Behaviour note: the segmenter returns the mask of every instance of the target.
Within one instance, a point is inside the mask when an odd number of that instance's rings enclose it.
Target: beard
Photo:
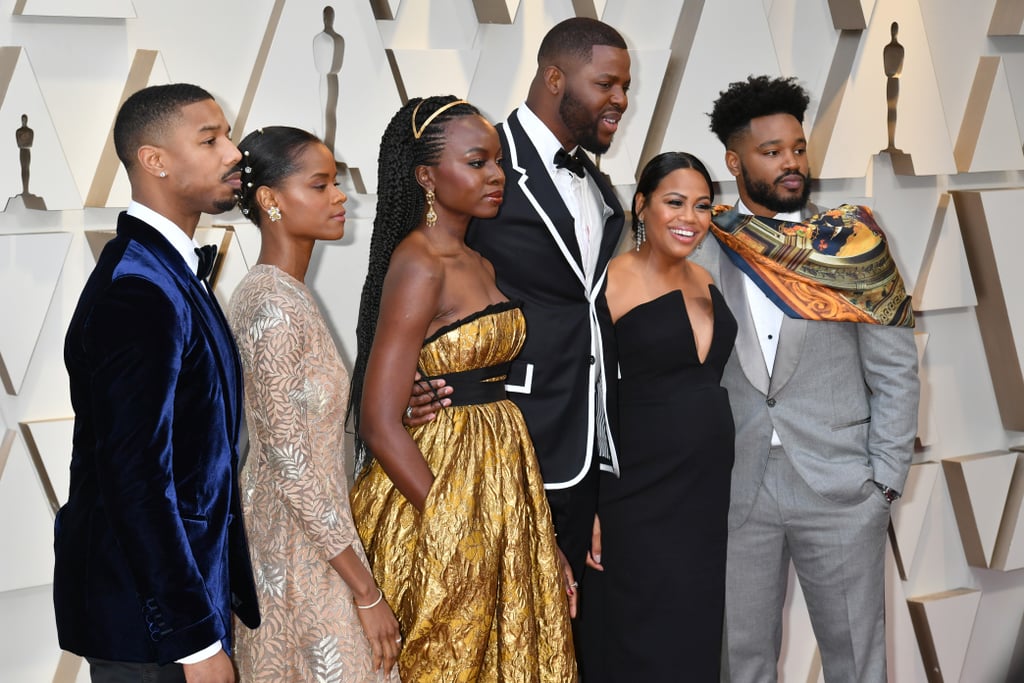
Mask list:
[[[787,173],[775,179],[772,184],[758,180],[754,180],[749,176],[746,168],[741,163],[741,173],[744,185],[751,200],[756,203],[776,213],[787,213],[801,210],[809,201],[811,178],[809,173],[805,175],[798,172]],[[791,175],[800,175],[804,180],[802,191],[799,196],[782,196],[775,188],[783,178]]]
[[[227,198],[215,200],[212,205],[216,210],[216,214],[223,213],[229,211],[235,207],[237,201],[233,195]]]
[[[609,149],[610,143],[602,142],[598,134],[598,129],[600,122],[600,117],[592,118],[590,113],[579,99],[575,97],[571,89],[567,86],[559,105],[559,116],[562,122],[570,132],[578,145],[584,149],[594,154],[602,154]]]

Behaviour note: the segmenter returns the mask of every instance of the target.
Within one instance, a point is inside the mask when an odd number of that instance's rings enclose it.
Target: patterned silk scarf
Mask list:
[[[809,320],[870,323],[906,327],[914,327],[914,318],[910,300],[883,233],[867,207],[844,204],[834,209],[820,213],[803,222],[789,222],[743,214],[728,206],[715,206],[711,231],[735,265],[746,273],[771,300],[789,317]]]

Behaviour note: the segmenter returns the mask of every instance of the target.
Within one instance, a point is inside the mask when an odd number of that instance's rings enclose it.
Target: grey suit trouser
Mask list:
[[[782,638],[782,614],[791,559],[803,592],[821,657],[825,681],[840,683],[874,683],[886,681],[884,610],[884,563],[890,505],[870,480],[864,483],[864,501],[850,506],[823,499],[800,478],[782,448],[772,447],[762,484],[747,520],[737,530],[729,529],[726,589],[726,643],[724,680],[740,683],[775,682]]]

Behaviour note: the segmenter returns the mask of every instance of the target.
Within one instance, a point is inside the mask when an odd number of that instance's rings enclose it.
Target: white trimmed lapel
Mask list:
[[[568,217],[574,234],[575,226],[571,216],[556,188],[544,168],[540,166],[541,161],[529,141],[519,122],[514,111],[503,124],[507,133],[506,137],[511,166],[519,176],[516,181],[527,201],[531,204],[558,247],[568,265],[584,287],[588,289],[586,274],[582,267],[582,259],[577,241],[566,239],[560,231],[538,198],[538,194],[553,195]],[[537,177],[532,180],[527,167],[528,163]],[[524,149],[519,149],[520,141],[525,142]]]

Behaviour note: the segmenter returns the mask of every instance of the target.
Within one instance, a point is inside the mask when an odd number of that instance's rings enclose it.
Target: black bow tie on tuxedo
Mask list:
[[[579,152],[571,154],[560,148],[556,153],[554,159],[555,167],[567,169],[581,178],[585,176],[585,168],[583,163],[579,156]]]
[[[196,248],[195,251],[199,257],[199,264],[197,270],[197,277],[203,281],[207,281],[213,270],[214,264],[216,259],[217,249],[216,245],[211,244]]]

